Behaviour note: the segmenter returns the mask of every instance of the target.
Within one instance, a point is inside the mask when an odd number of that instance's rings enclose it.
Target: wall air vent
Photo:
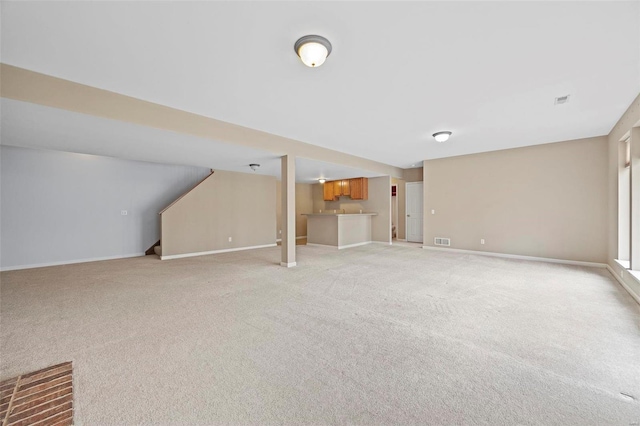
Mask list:
[[[439,246],[450,246],[450,238],[447,238],[437,237],[435,238],[434,239],[434,245]]]
[[[568,103],[570,95],[564,95],[566,96],[556,97],[554,103],[555,105],[559,105],[563,104]]]

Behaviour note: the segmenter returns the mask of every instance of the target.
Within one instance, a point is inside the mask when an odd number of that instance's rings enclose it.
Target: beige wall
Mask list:
[[[605,263],[607,256],[607,137],[585,139],[428,161],[424,162],[424,193],[425,197],[424,236],[425,245],[433,245],[433,237],[449,237],[453,248],[580,261]],[[482,237],[486,243],[480,244]]]
[[[296,183],[296,237],[302,237],[307,236],[307,217],[302,215],[306,213],[313,213],[313,190],[314,184]],[[280,181],[276,181],[276,232],[276,240],[281,238],[280,230],[282,229],[281,182]]]
[[[161,243],[163,256],[167,256],[273,244],[273,225],[276,220],[276,207],[275,178],[260,175],[222,171],[217,171],[161,214]],[[227,241],[232,236],[232,242]]]
[[[630,132],[633,127],[640,127],[640,95],[638,95],[608,135],[608,175],[607,180],[609,193],[608,202],[608,253],[607,262],[612,269],[617,273],[619,278],[622,268],[613,260],[618,258],[618,245],[619,189],[618,175],[621,165],[619,158],[619,144]],[[621,279],[625,282],[626,286],[635,294],[636,300],[640,300],[640,284],[626,272]]]
[[[313,185],[312,193],[313,197],[313,212],[317,213],[321,210],[329,212],[338,211],[344,209],[346,213],[357,213],[361,210],[364,212],[374,212],[379,214],[372,218],[372,240],[380,242],[391,242],[391,178],[388,176],[368,178],[368,191],[369,195],[368,200],[354,200],[346,196],[340,197],[338,201],[323,201],[323,188],[322,184],[317,184]]]
[[[403,171],[403,179],[407,182],[416,182],[423,181],[423,167],[419,167],[415,168],[405,169]]]

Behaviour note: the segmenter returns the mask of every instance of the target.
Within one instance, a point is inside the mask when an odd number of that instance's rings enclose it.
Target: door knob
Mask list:
[[[410,217],[409,213],[408,215],[407,213],[407,217]]]

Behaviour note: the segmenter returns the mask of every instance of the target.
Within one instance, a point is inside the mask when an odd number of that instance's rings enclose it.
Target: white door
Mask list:
[[[407,241],[423,243],[423,182],[412,182],[410,183],[406,183],[406,223]]]

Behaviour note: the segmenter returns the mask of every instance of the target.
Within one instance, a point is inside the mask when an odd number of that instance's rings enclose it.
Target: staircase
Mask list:
[[[160,215],[182,199],[186,195],[197,187],[214,174],[215,171],[212,168],[209,175],[204,178],[188,191],[186,192],[164,209],[159,213]],[[145,253],[145,255],[153,255],[162,256],[162,251],[161,240],[159,240],[149,248]]]

